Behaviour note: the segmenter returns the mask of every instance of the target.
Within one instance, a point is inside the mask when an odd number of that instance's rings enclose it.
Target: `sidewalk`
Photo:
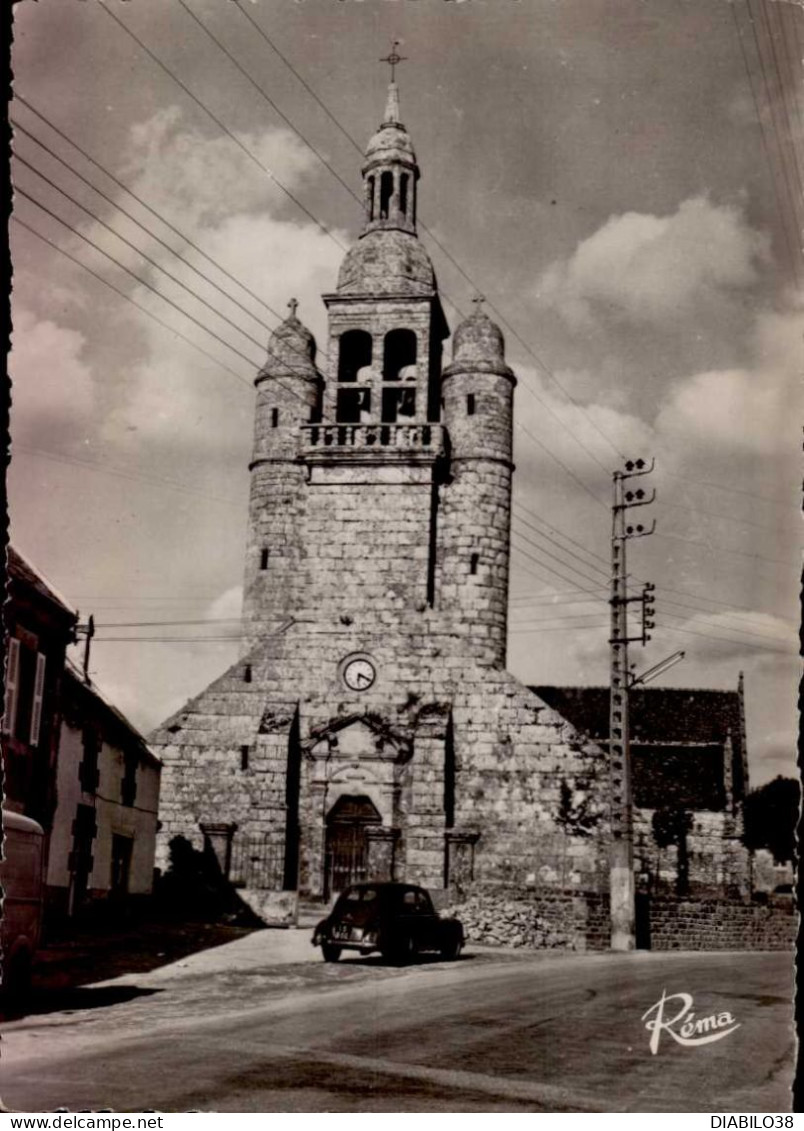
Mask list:
[[[157,987],[183,978],[245,971],[270,967],[321,961],[320,949],[312,947],[312,927],[295,928],[267,928],[255,931],[242,938],[189,955],[177,961],[154,969],[147,973],[130,973],[95,984],[97,985],[125,985],[134,982],[141,987]]]

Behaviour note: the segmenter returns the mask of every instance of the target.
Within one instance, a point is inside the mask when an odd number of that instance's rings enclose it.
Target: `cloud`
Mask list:
[[[661,405],[655,421],[656,432],[667,451],[678,453],[679,445],[687,452],[697,451],[699,457],[715,448],[740,449],[750,454],[770,456],[795,445],[799,420],[789,408],[799,400],[798,386],[801,368],[801,345],[804,334],[804,313],[791,311],[786,313],[766,312],[758,317],[750,343],[753,365],[749,368],[714,370],[696,374],[676,384]]]
[[[322,339],[326,326],[320,294],[333,288],[342,251],[338,244],[315,224],[277,217],[279,198],[268,177],[260,173],[228,139],[210,138],[186,126],[178,109],[171,107],[132,129],[132,170],[137,169],[135,189],[168,215],[180,215],[181,230],[191,229],[194,242],[243,285],[242,289],[189,249],[186,257],[238,302],[232,302],[162,248],[152,248],[149,254],[205,299],[207,306],[152,268],[148,280],[211,331],[209,335],[174,309],[156,300],[145,288],[136,288],[131,295],[224,364],[232,373],[210,361],[151,321],[140,319],[146,339],[145,359],[127,374],[122,400],[106,418],[104,438],[131,448],[149,438],[168,445],[183,445],[201,454],[211,449],[249,445],[252,430],[253,396],[248,387],[264,359],[271,329],[286,316],[289,297],[300,299],[300,315]],[[287,184],[295,185],[311,167],[310,154],[286,130],[268,130],[259,135],[242,135],[243,142]],[[234,351],[221,344],[212,334],[232,344]]]
[[[776,447],[787,417],[787,411],[780,388],[757,383],[757,375],[743,370],[730,370],[698,374],[679,385],[657,416],[656,427],[671,444],[675,439],[682,438],[686,444],[707,443],[746,447],[758,452],[772,452]]]
[[[768,259],[769,245],[765,235],[749,227],[741,208],[735,205],[715,205],[701,195],[682,202],[675,214],[662,216],[632,212],[614,216],[578,246],[569,258],[553,263],[542,276],[536,292],[542,301],[560,311],[570,324],[583,325],[605,315],[634,322],[660,322],[728,292],[748,287],[758,279],[758,265]]]
[[[273,128],[257,133],[234,133],[238,140],[271,173],[261,170],[232,139],[226,136],[210,136],[189,125],[179,107],[171,106],[159,111],[145,122],[134,125],[130,132],[130,157],[123,171],[124,180],[131,182],[135,192],[160,212],[181,220],[181,229],[216,224],[233,213],[261,211],[278,201],[281,193],[270,174],[288,188],[293,188],[315,164],[313,154],[287,129]]]
[[[48,320],[39,320],[28,310],[17,307],[14,312],[12,346],[9,363],[12,380],[12,419],[15,441],[29,443],[42,438],[44,434],[60,435],[85,428],[94,408],[95,394],[92,371],[85,358],[87,342],[81,333]]]
[[[212,602],[208,609],[207,614],[210,620],[239,619],[241,615],[243,598],[243,586],[235,586],[227,590]]]

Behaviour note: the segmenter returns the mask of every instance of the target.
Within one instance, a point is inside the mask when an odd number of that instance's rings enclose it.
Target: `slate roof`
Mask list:
[[[161,766],[161,759],[150,749],[142,735],[117,707],[109,701],[94,682],[85,679],[81,670],[68,657],[65,662],[63,693],[66,699],[78,701],[84,700],[92,705],[97,714],[104,718],[112,733],[117,735],[123,746],[137,749],[143,759],[157,766]]]
[[[18,581],[29,587],[38,595],[57,607],[62,612],[77,620],[77,612],[46,578],[17,550],[13,546],[7,545],[7,574],[10,582]]]
[[[634,688],[630,694],[630,723],[631,741],[634,746],[681,747],[721,746],[730,732],[734,755],[733,764],[735,794],[741,797],[747,784],[745,780],[746,752],[743,747],[742,701],[739,691],[679,688]],[[600,742],[607,742],[609,731],[609,687],[574,687],[532,686],[531,690],[579,731]]]

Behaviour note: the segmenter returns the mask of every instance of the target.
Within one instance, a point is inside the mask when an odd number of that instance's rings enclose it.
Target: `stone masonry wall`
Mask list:
[[[482,830],[476,853],[475,881],[605,892],[608,886],[607,835],[607,764],[604,754],[592,743],[577,734],[566,721],[507,673],[474,668],[467,672],[454,699],[453,712],[457,761],[456,778],[460,784],[456,801],[456,825]]]
[[[687,840],[690,892],[701,895],[729,890],[734,894],[747,895],[749,891],[750,864],[748,851],[741,843],[739,833],[741,820],[729,811],[714,811],[702,810],[692,814],[693,822]],[[678,868],[678,849],[674,846],[660,848],[656,843],[652,828],[653,810],[636,808],[634,812],[635,865],[640,885],[645,890],[658,891],[674,889]]]
[[[667,897],[650,899],[650,948],[656,950],[684,949],[694,950],[794,950],[798,925],[798,918],[791,898],[778,898],[765,903],[719,900],[678,900]]]
[[[544,889],[523,892],[509,889],[476,890],[464,900],[450,905],[446,914],[454,914],[462,923],[467,941],[512,948],[590,950],[608,950],[610,934],[607,897],[590,893]]]

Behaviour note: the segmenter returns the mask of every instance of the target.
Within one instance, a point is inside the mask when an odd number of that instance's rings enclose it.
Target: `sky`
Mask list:
[[[322,294],[333,290],[341,258],[360,232],[361,151],[381,119],[389,68],[379,60],[399,40],[401,106],[420,164],[420,235],[434,262],[448,321],[453,330],[479,291],[506,335],[508,360],[517,373],[509,669],[530,684],[606,684],[612,472],[627,458],[655,458],[655,471],[641,483],[658,498],[637,516],[657,532],[627,545],[633,592],[647,580],[656,585],[656,625],[649,645],[631,649],[637,672],[682,649],[686,657],[659,679],[667,686],[733,688],[744,671],[751,784],[794,771],[798,674],[799,470],[804,269],[801,252],[802,6],[782,0],[24,0],[14,6],[15,205],[10,230],[13,263],[12,454],[8,483],[12,541],[97,628],[89,671],[106,693],[146,733],[236,659],[256,372],[291,296],[319,343],[326,341]]]

